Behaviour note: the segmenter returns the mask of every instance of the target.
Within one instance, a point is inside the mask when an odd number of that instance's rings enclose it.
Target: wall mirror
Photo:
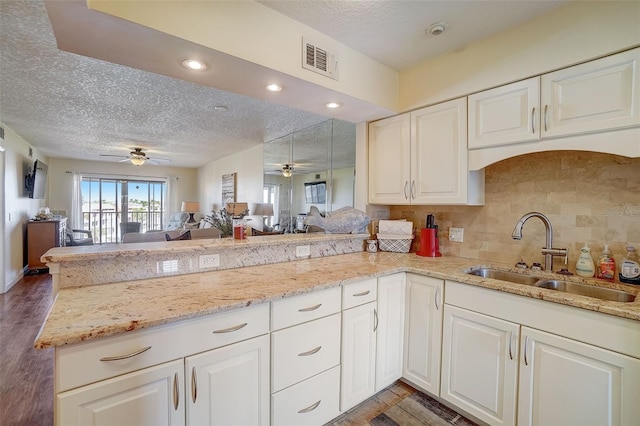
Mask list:
[[[292,232],[304,231],[303,220],[313,205],[323,214],[354,204],[356,125],[351,123],[333,119],[265,143],[264,148],[264,184],[263,203],[273,204],[274,216],[265,221],[266,227],[277,231]]]

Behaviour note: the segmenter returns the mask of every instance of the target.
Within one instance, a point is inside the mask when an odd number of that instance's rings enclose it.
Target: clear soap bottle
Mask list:
[[[636,253],[635,247],[631,246],[628,246],[626,255],[621,263],[620,267],[619,276],[620,282],[624,283],[640,285],[640,266]]]
[[[612,282],[615,280],[616,266],[615,259],[612,257],[607,245],[605,245],[604,249],[601,255],[598,260],[597,271],[597,278],[603,279]]]

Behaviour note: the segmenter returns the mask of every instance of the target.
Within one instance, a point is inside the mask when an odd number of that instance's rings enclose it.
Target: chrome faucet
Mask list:
[[[542,253],[545,257],[545,262],[544,269],[548,271],[553,271],[553,256],[565,256],[565,266],[568,260],[568,249],[555,249],[552,244],[553,232],[551,222],[544,214],[537,212],[531,212],[522,216],[518,221],[512,233],[512,238],[516,240],[522,240],[522,229],[526,221],[532,217],[537,217],[544,223],[546,231],[546,247],[542,248]]]

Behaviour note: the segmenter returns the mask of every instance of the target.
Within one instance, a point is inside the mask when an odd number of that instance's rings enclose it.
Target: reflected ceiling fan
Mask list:
[[[285,177],[290,177],[294,174],[302,174],[309,173],[309,169],[305,165],[304,163],[287,163],[282,165],[276,164],[273,165],[280,168],[274,169],[272,173],[281,173]]]
[[[108,157],[114,157],[121,158],[120,162],[126,162],[128,161],[132,164],[138,166],[142,165],[147,162],[154,164],[164,164],[172,162],[170,159],[157,157],[148,157],[145,152],[142,151],[142,148],[137,148],[137,147],[132,150],[129,155],[120,155],[102,154],[99,156]]]

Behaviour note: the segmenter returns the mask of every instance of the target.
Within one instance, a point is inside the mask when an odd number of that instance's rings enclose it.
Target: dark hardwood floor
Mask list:
[[[5,294],[0,294],[0,425],[5,426],[13,425],[48,426],[53,425],[53,350],[35,350],[32,344],[52,304],[51,275],[43,274],[26,276]]]

